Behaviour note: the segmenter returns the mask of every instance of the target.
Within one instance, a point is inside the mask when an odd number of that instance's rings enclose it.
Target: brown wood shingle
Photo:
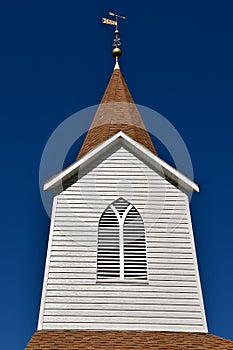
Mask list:
[[[104,350],[135,350],[133,349],[142,350],[150,349],[163,350],[233,350],[233,341],[221,338],[210,334],[175,332],[146,332],[124,331],[89,331],[67,330],[42,330],[35,333],[27,346],[25,350],[59,350],[95,350],[99,349]]]
[[[120,69],[115,69],[113,72],[108,85],[101,101],[85,139],[77,158],[79,159],[95,147],[115,134],[119,131],[122,131],[157,155],[156,151],[152,142],[137,108],[127,86]]]

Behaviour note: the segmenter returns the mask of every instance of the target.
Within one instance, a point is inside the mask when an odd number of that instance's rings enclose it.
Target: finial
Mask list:
[[[116,57],[116,61],[115,65],[114,70],[119,69],[120,71],[120,67],[118,61],[118,57]]]
[[[122,54],[122,50],[120,49],[121,43],[119,35],[118,24],[118,20],[119,18],[124,19],[127,17],[118,15],[112,12],[109,12],[109,15],[115,17],[115,21],[112,20],[107,18],[102,18],[102,23],[113,25],[115,25],[116,28],[114,34],[115,32],[115,37],[113,41],[113,45],[114,47],[112,51],[112,54],[115,59],[116,57],[116,64],[119,68],[118,61],[118,59],[121,55]]]

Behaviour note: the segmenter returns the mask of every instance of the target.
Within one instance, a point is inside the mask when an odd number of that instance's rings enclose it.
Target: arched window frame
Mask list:
[[[147,246],[145,228],[143,220],[138,210],[133,205],[123,198],[119,196],[119,198],[109,205],[103,212],[99,221],[98,230],[97,256],[97,263],[96,282],[126,282],[131,283],[135,282],[140,283],[148,283],[148,269],[147,250]],[[111,209],[117,219],[118,224],[119,228],[119,276],[115,277],[107,277],[103,278],[99,277],[99,248],[100,244],[99,240],[100,234],[100,226],[102,218],[109,209]],[[135,211],[140,219],[143,229],[139,233],[139,237],[142,241],[140,248],[142,248],[144,244],[144,254],[140,253],[139,262],[135,261],[136,266],[141,263],[142,265],[144,262],[144,276],[137,277],[141,274],[143,275],[142,271],[134,278],[126,278],[125,275],[126,266],[125,259],[126,254],[124,250],[127,244],[124,238],[124,225],[132,208]],[[124,201],[128,205],[121,216],[114,204],[120,201]],[[138,252],[135,252],[135,256],[133,256],[133,260],[138,254]],[[132,270],[135,274],[136,269]],[[138,267],[139,271],[142,267]]]

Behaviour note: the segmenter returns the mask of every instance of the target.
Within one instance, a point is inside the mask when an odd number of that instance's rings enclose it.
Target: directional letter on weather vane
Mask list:
[[[115,21],[107,18],[102,18],[102,23],[111,25],[115,25],[116,26],[116,30],[117,30],[118,24],[118,18],[125,19],[127,18],[125,16],[121,16],[116,14],[112,12],[109,12],[109,15],[115,17]]]

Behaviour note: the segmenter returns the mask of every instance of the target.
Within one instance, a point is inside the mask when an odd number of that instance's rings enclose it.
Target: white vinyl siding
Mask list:
[[[198,273],[186,194],[167,181],[144,162],[124,147],[115,147],[79,171],[78,177],[69,182],[63,192],[57,195],[51,251],[48,257],[48,279],[46,279],[45,294],[41,323],[43,329],[149,330],[156,331],[179,331],[206,332],[206,324]],[[97,263],[98,229],[99,221],[106,207],[121,196],[136,207],[142,218],[145,228],[147,252],[148,283],[96,283]]]

